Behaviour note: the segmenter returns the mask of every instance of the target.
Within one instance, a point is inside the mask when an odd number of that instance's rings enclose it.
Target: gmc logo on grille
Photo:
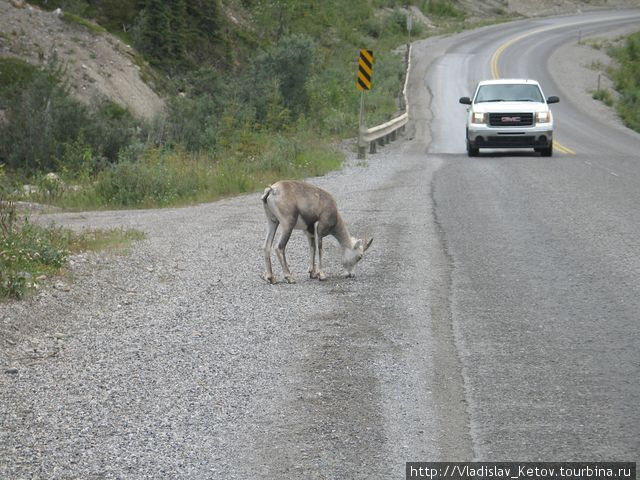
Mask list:
[[[521,121],[521,117],[501,117],[501,122],[506,123],[516,123]]]

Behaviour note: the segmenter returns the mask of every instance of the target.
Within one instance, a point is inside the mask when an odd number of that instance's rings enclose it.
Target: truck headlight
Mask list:
[[[536,123],[550,123],[551,117],[551,115],[549,111],[545,111],[547,112],[537,112],[536,115]]]
[[[473,112],[472,115],[472,123],[479,124],[486,124],[488,115],[485,113]]]

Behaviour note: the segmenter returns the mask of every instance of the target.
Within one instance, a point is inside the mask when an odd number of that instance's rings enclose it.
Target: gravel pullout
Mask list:
[[[433,169],[411,157],[377,155],[368,167],[354,166],[313,182],[334,192],[353,233],[374,235],[374,243],[353,279],[341,279],[338,244],[326,241],[327,281],[322,283],[306,278],[307,244],[302,235],[295,235],[289,245],[289,258],[300,283],[268,285],[259,278],[264,268],[260,248],[265,228],[259,194],[183,209],[58,215],[46,217],[72,227],[129,227],[144,230],[149,238],[135,246],[130,256],[84,256],[74,259],[71,290],[49,288],[28,301],[1,305],[0,326],[3,330],[0,384],[0,478],[216,478],[298,478],[306,474],[318,478],[380,478],[401,475],[405,461],[438,457],[438,423],[435,413],[429,286],[433,284],[429,259],[433,235],[428,178]]]

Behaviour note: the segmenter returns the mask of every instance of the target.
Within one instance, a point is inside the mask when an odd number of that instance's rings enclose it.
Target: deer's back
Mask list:
[[[320,188],[302,181],[279,181],[271,186],[272,191],[267,201],[269,205],[281,222],[284,220],[296,222],[296,228],[304,229],[313,232],[314,224],[319,220],[325,232],[329,233],[337,223],[338,217],[337,205],[332,195]]]

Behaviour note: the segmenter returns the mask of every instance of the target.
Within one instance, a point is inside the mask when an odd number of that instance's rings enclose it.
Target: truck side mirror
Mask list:
[[[559,97],[555,96],[551,96],[547,98],[547,104],[550,104],[559,103]]]
[[[471,105],[472,103],[470,98],[468,97],[460,97],[459,102],[459,103],[467,105]]]

